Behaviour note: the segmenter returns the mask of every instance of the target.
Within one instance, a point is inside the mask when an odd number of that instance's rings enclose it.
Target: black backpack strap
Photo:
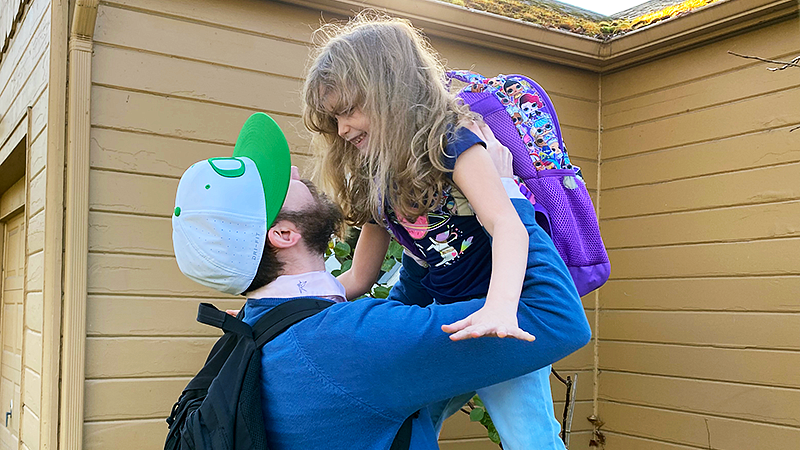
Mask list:
[[[263,315],[253,327],[253,335],[257,347],[261,347],[294,324],[323,310],[333,305],[333,302],[326,300],[314,298],[300,298],[287,301],[276,306]]]
[[[412,424],[413,419],[419,417],[419,410],[407,418],[403,423],[398,431],[392,444],[389,450],[409,450],[411,442]]]
[[[237,318],[230,315],[223,311],[218,310],[216,307],[209,303],[201,303],[198,308],[197,322],[198,322],[219,328],[227,332],[231,332],[242,335],[250,335],[252,329],[245,323]]]

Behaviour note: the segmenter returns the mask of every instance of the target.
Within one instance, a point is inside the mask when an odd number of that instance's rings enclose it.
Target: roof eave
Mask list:
[[[368,7],[384,11],[394,16],[406,18],[432,36],[444,37],[466,43],[597,72],[613,71],[646,60],[672,53],[697,44],[794,15],[800,10],[797,0],[740,0],[715,3],[684,16],[666,20],[628,33],[605,42],[599,39],[544,27],[519,20],[432,0],[281,0],[289,3],[347,16]]]

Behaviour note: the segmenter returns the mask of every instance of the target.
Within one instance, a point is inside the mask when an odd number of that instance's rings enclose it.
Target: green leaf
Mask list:
[[[338,258],[345,258],[351,255],[352,251],[350,245],[343,241],[338,241],[335,245],[333,250],[337,257]]]
[[[349,270],[352,266],[352,260],[345,260],[347,261],[343,261],[341,267],[341,273],[343,273]]]
[[[338,277],[343,272],[339,269],[335,269],[331,271],[331,275],[335,277]]]
[[[397,242],[396,240],[392,240],[389,245],[388,249],[387,254],[388,255],[399,261],[402,259],[403,249],[402,245]]]
[[[385,286],[375,286],[372,291],[372,294],[374,298],[379,298],[384,299],[388,297],[390,290],[390,288]]]
[[[480,407],[484,407],[484,405],[482,401],[478,395],[475,395],[472,400],[475,404],[475,405]]]
[[[382,264],[381,269],[381,271],[386,272],[387,272],[392,269],[392,267],[398,262],[392,259],[385,259]]]
[[[485,410],[482,408],[476,408],[471,411],[469,415],[470,421],[475,422],[481,421],[484,418],[485,414]]]
[[[496,429],[492,426],[492,428],[488,430],[488,436],[491,441],[496,444],[500,444],[501,440],[499,434]]]

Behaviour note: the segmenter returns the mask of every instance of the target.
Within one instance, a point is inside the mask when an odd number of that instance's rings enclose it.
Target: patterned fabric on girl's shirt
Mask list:
[[[426,216],[421,216],[413,223],[397,218],[393,212],[389,212],[389,229],[401,243],[418,258],[424,260],[429,266],[428,275],[423,278],[422,283],[440,303],[450,303],[487,293],[491,271],[491,245],[488,235],[480,224],[465,197],[456,187],[449,187],[443,194],[443,200],[437,208]],[[476,144],[485,145],[480,138],[466,128],[460,128],[449,134],[443,161],[445,167],[452,169],[458,156],[469,148]]]

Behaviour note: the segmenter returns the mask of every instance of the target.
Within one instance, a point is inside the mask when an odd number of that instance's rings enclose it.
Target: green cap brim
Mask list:
[[[254,162],[259,172],[265,196],[267,219],[267,228],[271,227],[285,200],[291,177],[291,160],[289,147],[285,136],[275,121],[267,114],[259,112],[250,116],[244,124],[237,139],[233,153],[233,157],[248,157]]]

